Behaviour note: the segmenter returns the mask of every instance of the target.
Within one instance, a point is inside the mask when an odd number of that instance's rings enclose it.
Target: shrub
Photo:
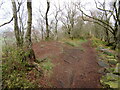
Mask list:
[[[2,71],[3,71],[2,75],[3,89],[6,88],[32,88],[36,86],[36,85],[31,82],[29,82],[29,79],[28,81],[27,77],[28,70],[31,70],[32,68],[30,69],[30,67],[26,67],[26,65],[30,64],[28,62],[24,60],[24,58],[26,54],[22,49],[13,47],[4,47],[3,50],[3,55],[4,55],[2,59]]]

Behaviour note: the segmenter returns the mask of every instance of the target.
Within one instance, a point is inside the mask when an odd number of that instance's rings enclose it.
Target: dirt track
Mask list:
[[[99,82],[100,78],[101,75],[98,72],[98,71],[100,68],[97,63],[96,53],[94,49],[94,48],[91,47],[91,42],[89,41],[82,45],[84,49],[83,51],[76,47],[72,47],[70,46],[64,45],[58,42],[54,42],[44,43],[44,42],[39,44],[34,45],[34,49],[37,57],[42,58],[46,56],[55,56],[53,57],[52,58],[52,62],[54,63],[55,67],[53,69],[53,73],[50,78],[49,81],[54,86],[52,87],[59,88],[99,88],[101,87]],[[40,44],[43,45],[44,45],[44,47],[40,47]],[[62,47],[62,51],[61,49]]]

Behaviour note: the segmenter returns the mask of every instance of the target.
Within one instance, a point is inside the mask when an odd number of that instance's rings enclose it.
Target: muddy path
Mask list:
[[[53,55],[55,57],[52,57],[52,63],[56,66],[54,66],[52,75],[51,76],[48,81],[52,84],[53,87],[58,88],[99,88],[101,87],[99,81],[101,76],[98,72],[98,71],[100,68],[97,63],[97,59],[95,49],[91,47],[91,42],[89,41],[87,42],[82,44],[82,46],[83,50],[82,50],[78,47],[72,47],[65,45],[62,44],[58,42],[52,42],[46,43],[44,49],[43,47],[38,49],[38,45],[36,44],[34,47],[35,52],[37,57],[42,57],[48,55],[52,56]],[[40,43],[43,44],[45,43]],[[62,47],[62,52],[61,50]]]

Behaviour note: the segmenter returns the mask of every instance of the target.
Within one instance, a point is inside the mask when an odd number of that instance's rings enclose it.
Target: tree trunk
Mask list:
[[[50,6],[50,2],[47,0],[47,9],[45,17],[46,21],[46,35],[47,33],[46,37],[47,41],[49,38],[49,30],[48,17],[48,13]]]
[[[28,55],[27,55],[30,60],[35,60],[36,59],[35,56],[34,52],[32,48],[31,34],[32,20],[32,1],[31,0],[27,0],[27,4],[28,16],[27,26],[27,30],[25,38],[26,38],[26,43]]]
[[[14,23],[14,30],[16,41],[17,46],[20,47],[21,47],[20,32],[18,25],[18,21],[17,12],[16,4],[14,0],[10,1],[12,2],[13,9],[13,13]]]
[[[108,29],[105,29],[105,35],[106,33],[105,40],[107,43],[108,44],[110,44],[109,32]]]
[[[119,28],[118,41],[118,59],[120,63],[120,25],[119,23]]]
[[[118,11],[118,26],[119,24],[118,29],[118,59],[120,63],[120,0],[119,0],[119,4]]]
[[[58,26],[57,28],[58,24],[57,16],[56,14],[56,19],[55,30],[55,40],[58,40]]]
[[[67,32],[70,39],[71,37],[71,29],[69,25],[68,25],[67,29],[68,27],[68,32]]]
[[[118,34],[114,32],[113,35],[114,43],[113,41],[112,49],[114,49],[114,51],[117,47],[118,41],[117,43],[118,40],[117,35]]]
[[[44,33],[43,26],[41,26],[41,30],[42,36],[42,40],[44,40]]]

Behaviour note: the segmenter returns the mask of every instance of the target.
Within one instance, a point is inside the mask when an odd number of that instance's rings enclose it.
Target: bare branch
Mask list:
[[[4,2],[1,2],[0,5],[0,9],[1,7],[2,6]]]
[[[39,6],[39,10],[38,10],[43,19],[45,19],[45,17],[42,13],[40,9],[40,8]]]
[[[95,23],[107,29],[113,34],[113,33],[107,26],[102,24],[98,22],[93,20],[87,19],[84,18],[83,13],[82,15],[82,19],[85,21],[87,21]]]
[[[98,7],[96,0],[94,0],[97,10],[98,9],[102,11],[112,12],[114,12],[110,10],[106,10],[102,8]],[[102,6],[104,5],[99,2],[102,7],[104,7]]]
[[[1,27],[12,22],[14,18],[14,15],[9,21],[2,24],[0,26]],[[15,12],[19,12],[20,8],[22,4],[22,2],[18,4],[18,10]]]
[[[1,27],[12,22],[13,21],[13,17],[7,22],[6,22],[1,25],[0,26]]]
[[[82,14],[92,19],[100,22],[108,26],[108,28],[109,26],[112,31],[111,32],[115,31],[114,30],[114,28],[107,23],[97,18],[93,17],[90,16],[83,12],[83,9],[82,11],[79,7],[78,9],[82,12]]]

